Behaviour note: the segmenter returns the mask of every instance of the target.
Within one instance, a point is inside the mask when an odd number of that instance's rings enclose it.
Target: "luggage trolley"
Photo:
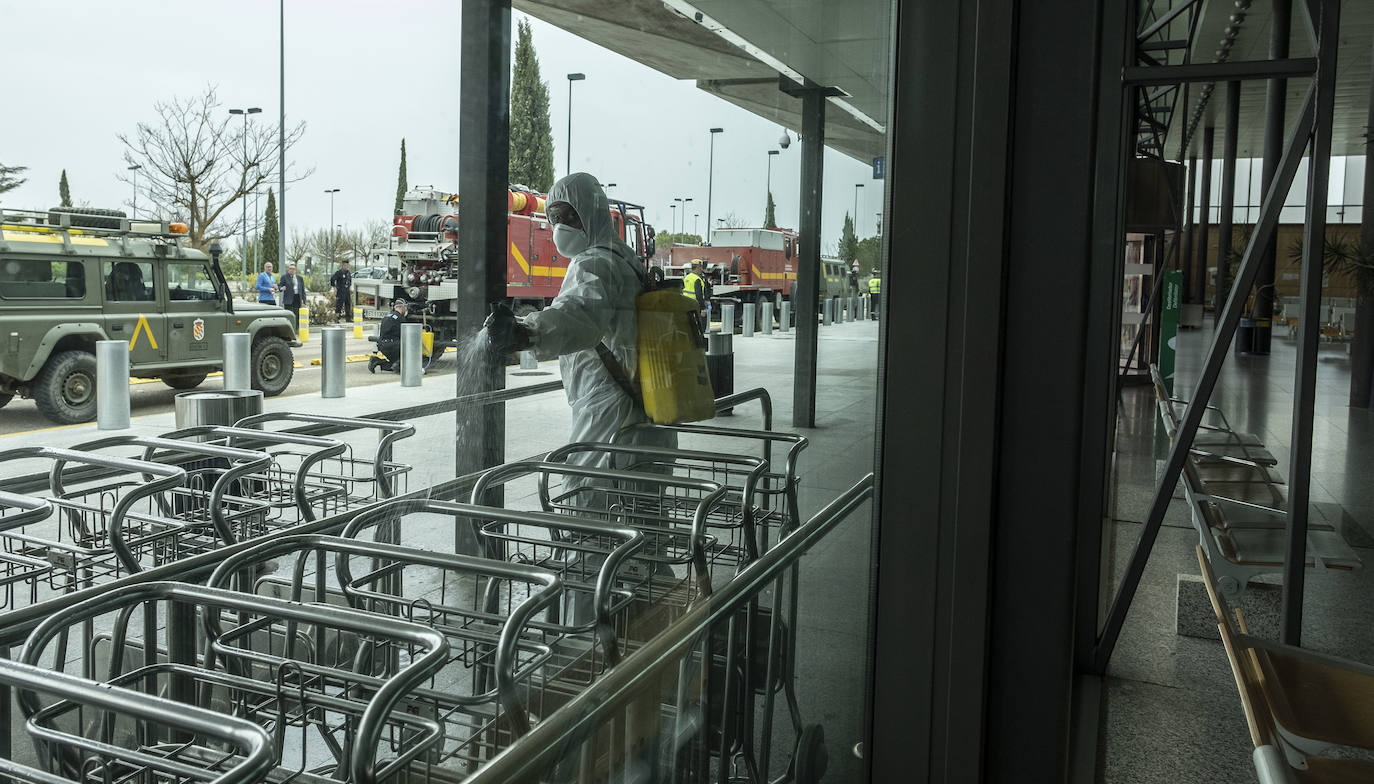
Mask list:
[[[466,773],[528,731],[543,689],[551,679],[552,647],[558,643],[559,631],[539,622],[537,615],[558,604],[563,588],[558,576],[544,569],[469,556],[439,553],[375,541],[316,535],[298,535],[267,541],[224,560],[206,583],[213,588],[248,585],[255,564],[274,558],[294,561],[289,589],[291,601],[323,596],[331,603],[343,602],[353,609],[422,625],[444,635],[449,649],[442,665],[402,700],[399,710],[434,723],[439,734],[429,748],[407,768],[408,775],[447,778]],[[379,651],[356,635],[306,627],[298,633],[325,660],[343,663],[390,655],[393,666],[399,651]],[[331,559],[335,575],[327,575]]]
[[[0,684],[18,691],[55,699],[53,716],[75,711],[107,726],[128,723],[139,737],[176,737],[178,742],[143,748],[124,748],[84,735],[59,721],[30,721],[26,727],[35,745],[40,768],[35,769],[0,757],[0,778],[30,784],[61,784],[82,782],[135,780],[155,784],[180,784],[187,781],[208,784],[257,784],[275,766],[272,739],[263,729],[245,720],[152,696],[106,686],[87,680],[0,658]]]
[[[302,522],[309,522],[332,513],[346,504],[343,489],[335,484],[326,484],[312,479],[326,461],[345,455],[349,448],[345,443],[325,437],[224,426],[204,425],[175,431],[162,435],[164,439],[211,443],[266,453],[272,458],[271,464],[242,478],[238,488],[238,495],[252,498],[267,505],[266,527],[273,530],[288,528]]]
[[[284,412],[275,412],[250,416],[235,423],[236,427],[266,430],[269,425],[281,426],[291,424],[303,426],[287,432],[306,432],[309,426],[322,426],[337,434],[372,431],[378,436],[376,450],[371,458],[357,457],[351,444],[344,454],[332,457],[312,469],[309,475],[312,482],[340,488],[342,506],[329,510],[332,514],[406,492],[411,466],[393,461],[394,446],[397,441],[415,435],[415,427],[411,424],[375,419],[340,417]]]
[[[54,567],[46,559],[18,552],[6,540],[6,545],[0,552],[0,609],[11,609],[19,606],[16,586],[23,586],[27,592],[27,604],[37,603],[38,586],[42,579]],[[51,504],[45,499],[0,491],[0,532],[12,529],[21,529],[28,524],[40,522],[52,514]]]
[[[769,782],[776,694],[782,691],[794,735],[794,749],[785,778],[807,782],[822,765],[824,734],[821,725],[804,723],[795,689],[795,634],[800,584],[798,566],[794,564],[749,602],[727,625],[725,636],[712,639],[711,679],[724,684],[724,690],[713,696],[721,702],[736,705],[736,715],[722,717],[716,754],[722,760],[730,759],[744,768],[747,782]],[[810,442],[798,434],[694,424],[662,425],[645,423],[623,430],[615,439],[620,440],[637,430],[670,432],[704,446],[717,446],[726,452],[758,450],[764,460],[771,456],[774,445],[788,447],[780,471],[769,469],[754,496],[759,507],[759,552],[764,552],[798,528],[802,520],[798,495],[800,455]],[[713,716],[725,706],[712,705]],[[762,709],[755,697],[762,696]]]
[[[91,680],[132,693],[141,702],[157,696],[190,708],[208,708],[227,715],[224,727],[241,718],[263,729],[273,738],[274,768],[265,780],[367,784],[391,779],[430,748],[441,732],[433,721],[403,710],[407,698],[440,671],[451,654],[445,636],[425,626],[375,614],[322,605],[307,605],[183,583],[149,582],[112,589],[54,613],[36,627],[21,650],[18,661],[62,673],[78,668]],[[157,733],[114,712],[101,712],[93,722],[70,700],[46,703],[33,691],[19,690],[18,702],[30,726],[61,726],[85,741],[105,743],[147,755],[175,755],[178,763],[215,769],[227,758],[223,749],[196,746],[171,727]],[[374,655],[343,661],[326,660],[296,632],[305,625],[359,637]],[[71,627],[91,624],[111,627],[114,636],[108,646],[83,648],[70,658],[60,642]],[[80,759],[64,756],[63,767],[80,771]]]

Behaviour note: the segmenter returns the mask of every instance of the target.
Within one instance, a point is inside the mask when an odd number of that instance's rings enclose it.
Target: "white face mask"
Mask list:
[[[566,224],[557,224],[554,228],[554,243],[559,253],[570,258],[575,256],[587,249],[589,241],[585,231],[570,226]]]

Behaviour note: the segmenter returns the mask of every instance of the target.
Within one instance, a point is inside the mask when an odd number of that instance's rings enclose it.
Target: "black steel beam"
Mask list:
[[[1288,58],[1285,52],[1283,56],[1268,60],[1186,64],[1147,67],[1135,66],[1123,69],[1123,82],[1134,85],[1161,85],[1181,83],[1203,83],[1234,80],[1275,79],[1311,77],[1316,69],[1316,58]]]
[[[799,244],[797,286],[792,305],[796,314],[796,343],[794,357],[793,400],[793,427],[815,427],[818,340],[819,330],[817,315],[820,277],[820,253],[825,105],[825,90],[816,88],[801,91],[802,113],[799,230]]]
[[[1229,262],[1231,254],[1234,212],[1236,168],[1238,149],[1240,81],[1227,82],[1222,166],[1221,209],[1219,228],[1216,288],[1214,294],[1214,317],[1219,321],[1223,303],[1229,289]]]
[[[1150,38],[1164,28],[1179,15],[1196,4],[1198,0],[1186,0],[1173,6],[1149,26],[1137,34],[1137,41],[1143,42]]]
[[[1172,40],[1165,40],[1140,44],[1140,51],[1150,51],[1173,50],[1185,48],[1189,45],[1189,41],[1185,39],[1176,39]]]
[[[1277,254],[1276,243],[1272,237],[1261,261],[1252,310],[1255,326],[1251,349],[1252,354],[1266,355],[1270,353]],[[1262,166],[1262,188],[1267,189],[1273,178],[1284,144],[1287,81],[1283,78],[1271,78],[1266,85],[1265,131]],[[1287,57],[1289,52],[1292,12],[1292,0],[1273,0],[1269,55],[1275,60]],[[1313,57],[1313,73],[1317,62]]]
[[[1315,92],[1309,87],[1295,131],[1280,162],[1275,179],[1266,191],[1253,234],[1205,359],[1202,372],[1171,445],[1167,461],[1139,539],[1124,573],[1100,634],[1094,658],[1096,672],[1104,675],[1137,589],[1186,459],[1227,354],[1246,299],[1258,273],[1259,258],[1272,242],[1283,204],[1303,156],[1313,125],[1315,109]]]
[[[1199,214],[1195,236],[1196,241],[1193,274],[1193,282],[1196,304],[1205,305],[1207,276],[1212,174],[1212,161],[1214,150],[1215,127],[1211,124],[1204,126],[1202,144],[1202,162],[1200,176]]]
[[[1320,315],[1333,118],[1335,98],[1340,6],[1340,0],[1320,0],[1317,21],[1319,66],[1316,79],[1316,106],[1309,164],[1303,268],[1301,282],[1301,314],[1293,405],[1288,482],[1287,540],[1280,625],[1282,641],[1287,645],[1301,645],[1306,554],[1311,480],[1315,392],[1320,331]]]
[[[506,300],[507,206],[509,139],[509,86],[511,13],[510,0],[464,0],[461,9],[459,156],[457,177],[461,196],[459,208],[458,324],[458,339],[477,334],[492,304]],[[455,420],[456,476],[502,463],[505,459],[505,405],[459,407]],[[502,389],[506,381],[503,361],[483,362],[481,372],[458,372],[456,393],[459,397]]]
[[[1187,160],[1186,185],[1183,219],[1183,252],[1180,258],[1180,268],[1183,273],[1182,292],[1182,302],[1191,304],[1197,296],[1193,289],[1193,267],[1196,261],[1195,249],[1196,237],[1196,223],[1194,219],[1194,201],[1197,188],[1197,157],[1191,152]]]

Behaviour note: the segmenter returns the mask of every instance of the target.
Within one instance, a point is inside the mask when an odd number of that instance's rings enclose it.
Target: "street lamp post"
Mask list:
[[[669,206],[672,211],[671,215],[672,217],[670,223],[670,234],[677,234],[677,211],[678,205],[676,203]],[[682,201],[679,199],[674,199],[675,202]]]
[[[279,183],[277,195],[278,220],[279,224],[278,241],[278,264],[285,264],[287,257],[286,188],[286,154],[285,109],[284,8],[285,0],[279,0],[279,135],[278,153]]]
[[[699,213],[693,213],[694,221],[694,234],[699,234]]]
[[[142,168],[142,164],[135,164],[127,167],[127,169],[133,172],[133,194],[132,215],[135,220],[138,218],[137,213],[137,171]]]
[[[857,183],[855,186],[854,209],[853,214],[852,212],[856,238],[858,232],[857,225],[858,227],[857,216],[857,205],[859,190],[864,187],[864,183]]]
[[[572,90],[573,82],[586,79],[585,74],[581,73],[567,73],[568,85],[568,97],[567,136],[565,174],[571,174],[571,123],[572,101]]]
[[[714,148],[714,141],[715,135],[723,132],[723,128],[709,128],[711,142],[710,147],[710,153],[708,165],[708,206],[707,215],[708,219],[707,223],[709,228],[711,221],[713,190],[713,170]]]
[[[767,206],[767,199],[771,197],[771,163],[772,157],[780,154],[780,150],[767,150],[767,159],[766,194],[765,209]]]
[[[261,108],[255,107],[250,107],[245,109],[234,108],[229,110],[230,115],[242,115],[244,120],[243,143],[244,158],[243,163],[243,184],[246,188],[248,177],[248,124],[249,116],[261,112]],[[248,264],[247,255],[247,193],[243,192],[241,241],[240,250],[240,258],[241,266],[246,273]],[[247,279],[245,273],[245,285]]]
[[[335,247],[336,241],[336,231],[334,221],[334,195],[342,189],[337,188],[325,189],[324,192],[330,195],[330,220],[331,232],[329,252],[330,252],[330,269],[331,275],[336,264],[336,251]]]
[[[676,202],[675,208],[681,205],[682,209],[681,213],[675,211],[673,214],[674,218],[672,229],[673,233],[681,233],[679,230],[679,224],[677,218],[679,214],[685,216],[686,206],[684,198],[676,198],[672,199]],[[683,222],[685,226],[685,218]]]

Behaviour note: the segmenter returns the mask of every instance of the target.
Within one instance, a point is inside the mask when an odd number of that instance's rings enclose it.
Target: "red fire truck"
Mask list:
[[[732,228],[712,231],[712,246],[675,246],[670,249],[668,266],[662,270],[665,277],[680,277],[686,274],[692,261],[699,259],[704,263],[706,277],[712,284],[712,318],[720,317],[719,303],[735,302],[735,320],[742,318],[742,304],[772,302],[775,321],[780,317],[779,303],[794,297],[797,276],[798,234],[788,229]],[[823,258],[821,263],[820,300],[847,296],[849,274],[842,260]],[[762,307],[755,307],[756,320],[762,318]]]
[[[372,252],[375,265],[387,267],[388,275],[379,281],[357,281],[365,317],[376,318],[385,315],[394,299],[402,297],[416,306],[412,312],[423,311],[426,324],[433,328],[436,349],[453,344],[457,328],[457,271],[461,261],[458,257],[458,196],[428,187],[411,189],[403,199],[403,214],[395,216],[388,246]],[[553,300],[563,283],[569,259],[558,254],[553,242],[552,227],[544,216],[546,196],[514,184],[508,191],[507,301],[518,315],[540,309]],[[644,262],[654,253],[653,230],[643,220],[643,207],[612,199],[611,216],[618,233]]]

